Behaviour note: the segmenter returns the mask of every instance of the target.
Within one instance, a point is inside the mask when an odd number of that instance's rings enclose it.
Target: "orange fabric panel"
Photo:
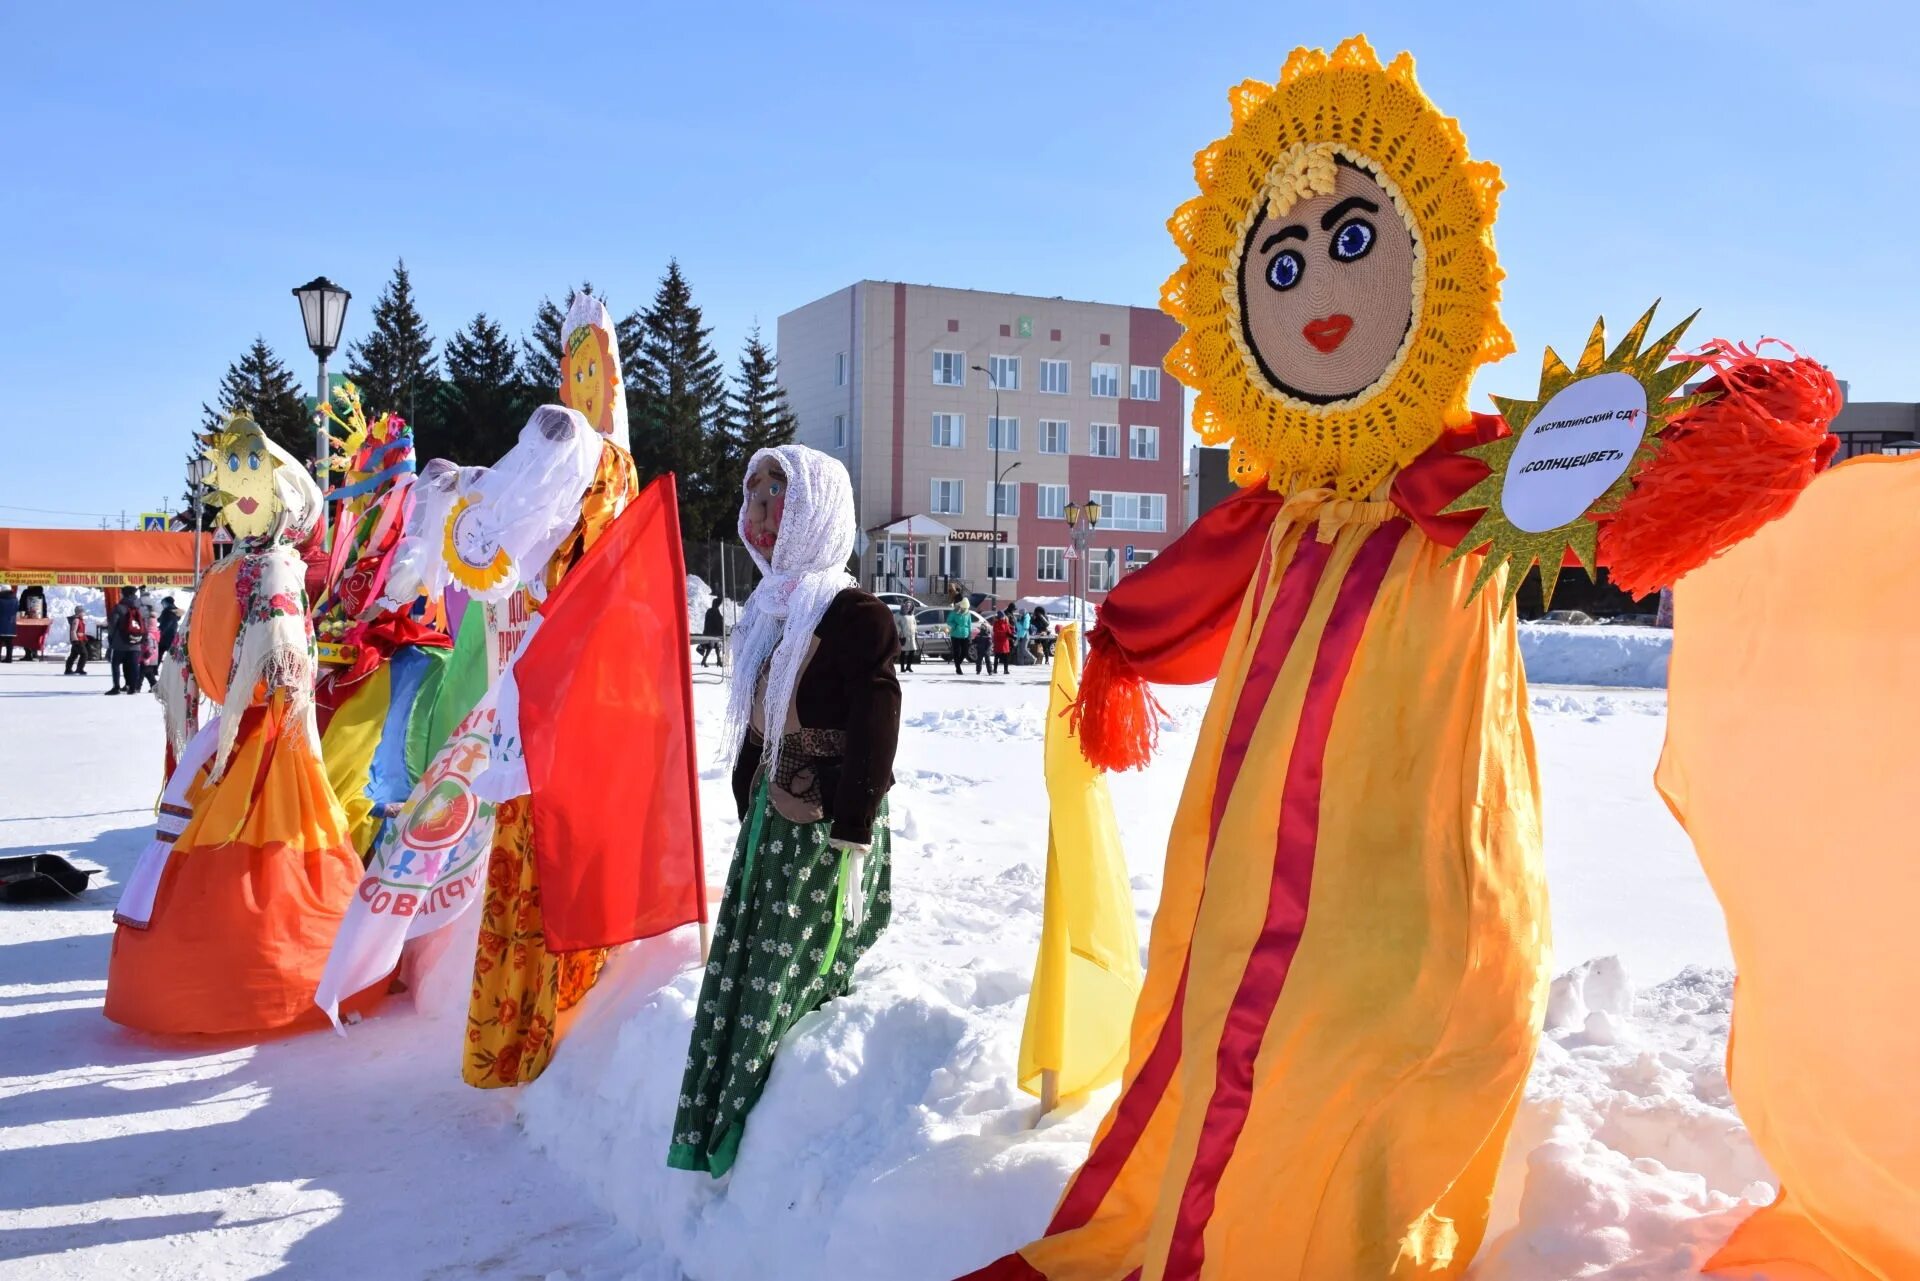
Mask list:
[[[66,571],[70,572],[191,573],[194,567],[193,534],[185,532],[0,528],[0,580],[11,570]],[[214,561],[212,535],[202,534],[202,567]]]
[[[217,705],[223,705],[233,662],[234,645],[239,633],[242,617],[236,582],[240,561],[237,557],[206,574],[192,606],[188,631],[188,657],[201,691]]]
[[[1912,1065],[1920,1060],[1920,948],[1912,924],[1920,893],[1920,829],[1913,824],[1913,773],[1920,730],[1920,506],[1920,460],[1870,456],[1817,476],[1788,514],[1677,583],[1667,739],[1656,782],[1690,836],[1724,911],[1738,972],[1728,1071],[1735,1103],[1787,1195],[1750,1218],[1708,1268],[1723,1276],[1819,1276],[1835,1281],[1907,1281],[1920,1276],[1920,1110],[1913,1103]]]

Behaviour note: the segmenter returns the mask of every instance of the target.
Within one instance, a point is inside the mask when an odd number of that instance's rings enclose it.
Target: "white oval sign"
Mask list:
[[[1646,388],[1629,373],[1611,372],[1579,380],[1560,391],[1537,412],[1515,448],[1502,486],[1502,510],[1511,524],[1522,532],[1541,533],[1575,522],[1629,468],[1644,431],[1647,409]]]

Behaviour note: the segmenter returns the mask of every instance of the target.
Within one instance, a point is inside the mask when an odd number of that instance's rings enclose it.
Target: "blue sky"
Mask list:
[[[1837,1],[1817,6],[1695,0],[1682,4],[1063,4],[936,6],[895,3],[733,4],[194,6],[9,4],[2,10],[0,288],[0,524],[87,524],[175,493],[187,440],[227,364],[259,333],[308,381],[313,374],[289,288],[321,272],[354,290],[347,338],[357,337],[396,258],[405,257],[434,335],[443,339],[481,309],[521,332],[540,298],[590,277],[621,313],[649,297],[669,256],[679,257],[729,362],[749,326],[864,276],[1152,305],[1175,256],[1163,222],[1192,191],[1191,154],[1227,128],[1226,89],[1244,77],[1271,79],[1290,49],[1364,31],[1383,54],[1412,49],[1425,87],[1509,182],[1497,230],[1518,354],[1483,375],[1474,392],[1529,393],[1544,344],[1575,348],[1598,313],[1624,324],[1656,297],[1703,312],[1695,337],[1780,335],[1830,364],[1860,399],[1920,399],[1915,366],[1920,87],[1910,63],[1920,24],[1906,7]]]

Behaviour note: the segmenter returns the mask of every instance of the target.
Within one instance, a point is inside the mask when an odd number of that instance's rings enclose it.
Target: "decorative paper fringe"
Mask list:
[[[1599,554],[1614,584],[1637,598],[1666,587],[1786,513],[1802,491],[1831,458],[1839,442],[1827,429],[1841,408],[1841,391],[1829,370],[1775,339],[1762,339],[1760,349],[1773,342],[1789,353],[1787,358],[1766,358],[1754,348],[1719,340],[1681,358],[1700,361],[1716,373],[1700,390],[1717,393],[1712,400],[1677,417],[1660,436],[1658,452],[1634,477],[1631,492],[1613,512],[1599,516]]]
[[[1080,741],[1082,755],[1097,768],[1108,771],[1123,771],[1147,766],[1158,743],[1160,717],[1165,713],[1153,696],[1147,682],[1137,674],[1104,628],[1095,628],[1090,637],[1090,651],[1077,698],[1068,710],[1069,722]]]

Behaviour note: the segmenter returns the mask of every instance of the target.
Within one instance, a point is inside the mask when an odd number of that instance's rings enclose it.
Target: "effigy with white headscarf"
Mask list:
[[[765,770],[774,777],[788,712],[816,627],[837,595],[858,583],[845,568],[853,552],[857,526],[850,478],[842,462],[826,454],[795,443],[758,450],[747,464],[748,481],[764,458],[776,462],[787,476],[784,513],[770,558],[747,537],[746,482],[736,528],[762,575],[731,636],[730,649],[734,674],[724,732],[725,758],[737,759],[751,719],[762,668],[766,667],[762,708],[766,742]]]

